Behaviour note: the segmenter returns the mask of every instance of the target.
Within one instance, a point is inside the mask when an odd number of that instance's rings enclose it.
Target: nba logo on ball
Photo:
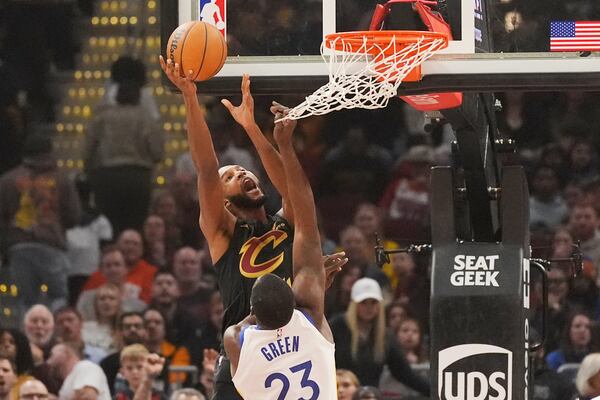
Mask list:
[[[226,34],[226,0],[198,0],[198,11],[199,19],[204,22],[214,26],[224,35]]]
[[[442,400],[512,400],[512,352],[501,347],[483,344],[465,344],[447,348],[439,352],[438,387],[438,398]]]

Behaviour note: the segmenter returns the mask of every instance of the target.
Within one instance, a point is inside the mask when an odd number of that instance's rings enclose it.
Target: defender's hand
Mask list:
[[[239,106],[234,106],[228,99],[221,99],[222,104],[226,107],[238,124],[239,124],[245,129],[246,129],[255,123],[254,114],[254,101],[250,91],[250,78],[248,74],[244,74],[242,78],[241,89],[242,97],[242,101]]]

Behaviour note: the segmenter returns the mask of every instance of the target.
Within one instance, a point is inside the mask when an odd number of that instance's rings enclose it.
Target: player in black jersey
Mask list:
[[[267,215],[264,207],[265,197],[257,177],[251,172],[237,165],[225,166],[219,169],[218,162],[209,131],[196,94],[196,86],[189,73],[184,77],[180,77],[179,66],[161,57],[160,61],[163,71],[182,93],[187,112],[187,123],[188,141],[192,157],[198,173],[198,190],[200,205],[200,227],[207,240],[210,254],[217,273],[219,287],[225,309],[223,331],[229,326],[240,322],[250,311],[250,293],[255,279],[270,272],[289,282],[293,279],[292,258],[293,227],[294,213],[287,199],[287,188],[283,166],[278,152],[263,135],[254,118],[254,105],[250,90],[250,78],[245,74],[242,80],[242,103],[236,107],[224,99],[223,103],[237,122],[244,128],[257,150],[268,176],[282,197],[282,211],[274,216]],[[221,356],[217,368],[213,400],[224,400],[239,399],[231,380],[228,360]],[[344,255],[340,253],[329,256],[326,264],[328,273],[336,273],[344,263]],[[295,123],[277,124],[275,129],[294,129]]]

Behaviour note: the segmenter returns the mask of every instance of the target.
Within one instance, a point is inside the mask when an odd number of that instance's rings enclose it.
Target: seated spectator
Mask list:
[[[173,391],[169,399],[170,400],[206,400],[205,396],[200,392],[194,389],[190,388],[184,388]]]
[[[212,291],[203,281],[203,270],[199,252],[191,247],[182,247],[174,254],[172,268],[179,287],[180,294],[178,305],[185,314],[194,319],[200,321],[206,321],[208,317],[208,304]]]
[[[90,361],[82,359],[82,353],[83,349],[80,345],[70,342],[66,342],[55,345],[52,349],[51,355],[48,361],[49,366],[54,369],[59,376],[64,380],[59,393],[59,399],[72,400],[84,398],[85,399],[109,400],[111,399],[106,377],[99,366]]]
[[[170,182],[170,189],[176,204],[179,224],[181,231],[181,245],[188,246],[198,249],[202,247],[204,241],[204,237],[201,231],[198,227],[197,221],[199,220],[199,203],[197,197],[196,181],[197,183],[196,174],[182,172],[175,173]]]
[[[367,248],[369,251],[368,257],[372,260],[376,258],[375,247],[377,244],[376,239],[379,238],[380,244],[387,250],[394,250],[400,247],[398,243],[394,241],[385,239],[385,235],[383,223],[383,211],[373,203],[361,203],[358,206],[353,219],[353,224],[361,230],[368,243]],[[392,289],[395,289],[398,283],[398,279],[391,263],[387,263],[383,265],[382,270],[387,276],[390,282]]]
[[[116,324],[121,312],[121,293],[118,287],[111,283],[107,283],[95,291],[94,302],[94,317],[83,322],[82,331],[81,335],[84,343],[100,350],[104,354],[98,354],[98,358],[102,359],[107,355],[117,350],[118,346],[115,336],[116,334]],[[94,362],[99,362],[95,358]]]
[[[166,367],[173,366],[187,366],[191,365],[190,355],[187,348],[183,346],[177,346],[166,340],[166,333],[165,320],[159,311],[154,309],[148,309],[143,313],[147,334],[147,339],[145,343],[148,350],[164,358]],[[172,373],[168,375],[169,383],[183,384],[186,378],[185,374],[179,373]]]
[[[31,374],[34,368],[33,359],[29,342],[24,334],[15,329],[0,329],[0,354],[8,359],[13,363],[14,369],[17,379],[13,387],[12,398],[16,398],[18,394],[19,388],[24,382],[33,379]]]
[[[103,251],[101,258],[99,271],[106,280],[106,283],[110,283],[119,289],[120,307],[120,311],[126,312],[133,311],[140,311],[146,308],[146,303],[140,299],[142,288],[138,285],[128,281],[128,270],[123,253],[117,246],[108,246]],[[77,303],[77,308],[81,314],[84,320],[93,320],[97,318],[96,311],[96,304],[97,292],[99,288],[93,289],[85,289],[81,294]]]
[[[390,332],[396,332],[402,321],[407,318],[408,314],[405,305],[397,301],[394,301],[386,306],[386,321],[387,327]]]
[[[330,320],[330,324],[336,346],[336,367],[350,370],[356,374],[362,384],[378,385],[383,367],[388,364],[391,373],[397,380],[428,396],[430,391],[429,383],[414,373],[399,347],[391,336],[386,334],[382,290],[375,280],[368,278],[361,278],[352,286],[351,302],[346,313],[334,317]]]
[[[165,268],[167,265],[169,257],[169,252],[166,247],[166,231],[164,219],[157,215],[151,214],[145,219],[142,231],[145,251],[144,259],[151,264],[156,266],[160,269]]]
[[[155,400],[166,399],[164,392],[155,389],[154,381],[159,375],[164,368],[164,360],[155,354],[151,354],[142,344],[134,344],[124,347],[120,354],[121,374],[127,382],[127,388],[118,391],[115,396],[115,400]]]
[[[93,346],[85,343],[82,338],[83,320],[78,311],[74,308],[66,306],[60,309],[55,312],[55,335],[58,340],[62,342],[72,342],[82,344],[84,347],[84,359],[87,359],[95,363],[99,363],[106,354],[106,350],[99,347]]]
[[[395,171],[392,179],[388,184],[379,203],[387,217],[388,235],[395,237],[409,237],[416,242],[428,240],[429,234],[429,173],[434,160],[433,151],[429,146],[419,145],[410,148],[408,152],[401,159]]]
[[[120,316],[118,326],[118,334],[122,346],[126,346],[134,344],[144,344],[147,338],[147,332],[145,328],[143,316],[140,313],[134,312],[124,313]],[[115,393],[117,377],[120,367],[120,349],[119,351],[109,355],[101,361],[100,365],[106,376],[111,393]],[[119,389],[123,387],[124,382],[119,382]]]
[[[170,250],[172,255],[173,250],[181,246],[181,222],[179,219],[179,215],[176,202],[174,197],[169,191],[161,191],[153,199],[150,209],[151,214],[159,216],[163,219],[165,227],[165,237],[164,237],[166,249]]]
[[[562,365],[566,363],[581,363],[584,357],[594,350],[596,344],[592,342],[591,328],[590,324],[591,320],[587,314],[580,312],[573,312],[568,320],[564,330],[563,340],[559,348],[547,355],[546,360],[549,368],[556,370]]]
[[[568,377],[549,368],[544,361],[545,357],[545,349],[543,345],[533,353],[532,361],[533,375],[533,391],[535,400],[553,400],[572,399],[576,392],[574,382]],[[541,343],[541,338],[535,329],[530,329],[530,343],[534,344]]]
[[[215,371],[217,363],[219,357],[219,353],[214,349],[209,348],[203,351],[203,355],[202,370],[197,387],[206,397],[207,399],[211,399],[213,397],[215,386],[214,377],[215,379]]]
[[[572,208],[569,219],[569,229],[575,241],[580,241],[580,249],[584,256],[590,257],[597,269],[600,264],[600,233],[598,229],[600,222],[598,218],[598,212],[593,204],[586,202],[579,202]]]
[[[337,314],[345,312],[350,302],[350,296],[352,287],[357,280],[361,277],[362,273],[361,268],[355,264],[350,263],[345,265],[335,278],[330,288],[326,290],[325,301],[325,313],[330,318]]]
[[[401,349],[407,360],[411,364],[416,364],[428,361],[428,357],[425,349],[423,345],[423,339],[422,330],[419,321],[413,318],[405,318],[400,324],[396,332],[396,338]]]
[[[32,379],[22,384],[20,388],[19,387],[18,398],[20,400],[44,400],[49,398],[49,394],[48,390],[44,384],[40,381],[36,379]]]
[[[579,184],[591,182],[592,181],[600,176],[600,171],[597,158],[593,149],[593,144],[588,140],[582,139],[575,142],[571,148],[569,155],[570,180]]]
[[[564,327],[567,321],[571,308],[567,298],[569,287],[568,278],[563,268],[557,267],[548,270],[548,306],[546,318],[547,329],[545,347],[549,353],[558,348],[562,339]],[[533,326],[540,331],[542,330],[542,310],[540,308],[535,310],[534,318],[532,318]]]
[[[91,188],[84,174],[80,173],[76,176],[75,181],[82,208],[81,217],[77,224],[66,232],[67,248],[67,254],[72,268],[68,271],[69,305],[75,305],[79,296],[81,289],[89,277],[97,268],[100,263],[100,257],[101,253],[100,246],[112,240],[113,236],[112,226],[106,217],[99,212],[91,200]]]
[[[377,387],[371,386],[362,386],[357,389],[352,398],[352,400],[383,400],[383,396],[381,392]]]
[[[586,356],[581,363],[576,379],[576,387],[579,394],[578,400],[592,400],[600,396],[600,353],[593,353]]]
[[[32,348],[32,353],[34,357],[34,364],[38,364],[44,361],[49,355],[51,349],[55,342],[53,337],[54,325],[54,319],[52,314],[46,306],[39,304],[31,307],[24,316],[24,331],[29,341]]]
[[[38,303],[46,302],[54,310],[67,302],[67,271],[71,268],[66,253],[65,232],[80,220],[80,203],[73,184],[57,167],[52,152],[52,140],[50,135],[36,134],[28,137],[25,145],[24,158],[22,164],[0,176],[0,251],[8,256],[11,274],[19,290],[19,307],[24,309]],[[43,294],[40,288],[44,284],[47,289]]]
[[[4,355],[0,355],[0,400],[10,400],[14,399],[13,394],[13,388],[17,381],[16,368],[11,360]]]
[[[382,288],[389,290],[390,286],[389,280],[379,267],[374,264],[375,260],[369,257],[371,252],[368,247],[368,243],[366,238],[360,229],[355,226],[351,225],[340,231],[340,246],[347,256],[349,265],[358,265],[361,270],[361,277],[368,277],[376,280]]]
[[[337,389],[338,400],[351,400],[353,395],[357,390],[360,386],[358,379],[355,374],[351,371],[343,369],[337,369],[336,373],[336,377]]]
[[[222,336],[224,309],[221,297],[220,292],[216,291],[211,294],[209,304],[209,317],[207,321],[198,325],[194,331],[194,335],[182,343],[189,349],[193,365],[198,366],[201,370],[206,364],[204,358],[206,354],[206,349],[212,349],[216,350],[220,349],[220,345],[222,340]]]
[[[121,233],[117,241],[117,246],[122,253],[128,270],[127,275],[127,283],[138,287],[139,298],[147,304],[150,302],[152,281],[157,268],[143,260],[144,249],[141,235],[135,230],[128,229]],[[95,271],[85,285],[82,291],[95,289],[107,282],[106,276],[100,271]]]
[[[568,210],[567,205],[560,191],[562,185],[558,172],[548,166],[539,166],[533,173],[531,177],[531,184],[532,192],[529,199],[530,219],[530,227],[537,229],[544,228],[554,228],[564,222],[568,215]]]

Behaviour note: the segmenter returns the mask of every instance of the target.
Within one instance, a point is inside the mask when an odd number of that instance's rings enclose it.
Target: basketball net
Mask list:
[[[336,110],[357,108],[374,109],[386,107],[390,98],[397,96],[398,88],[406,76],[414,69],[438,51],[446,47],[448,42],[443,34],[431,35],[431,32],[423,32],[411,42],[405,41],[406,31],[382,31],[366,32],[347,32],[328,35],[321,47],[321,55],[328,66],[329,82],[307,97],[304,102],[290,110],[286,118],[295,120],[315,115],[322,115]],[[331,55],[325,55],[324,48],[331,48]],[[385,34],[375,40],[371,34]],[[409,32],[415,35],[419,32]]]

